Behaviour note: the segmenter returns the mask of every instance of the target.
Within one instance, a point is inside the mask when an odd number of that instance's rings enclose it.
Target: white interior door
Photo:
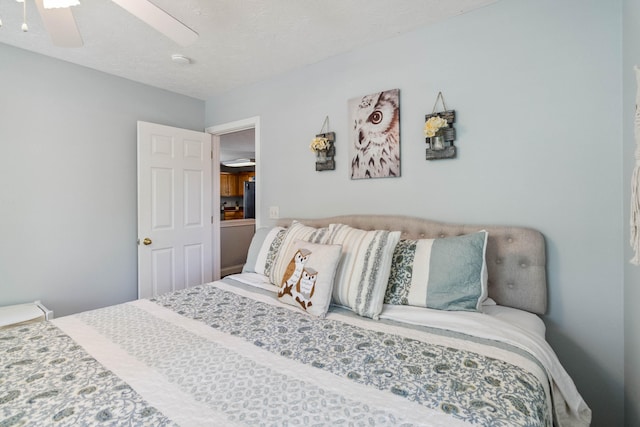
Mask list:
[[[139,121],[138,130],[138,298],[152,297],[163,293],[212,281],[212,186],[211,135],[199,132]]]

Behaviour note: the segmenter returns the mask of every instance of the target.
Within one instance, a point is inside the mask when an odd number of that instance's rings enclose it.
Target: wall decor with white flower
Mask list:
[[[311,151],[316,154],[316,171],[333,170],[335,169],[335,162],[334,158],[335,154],[335,132],[329,132],[329,117],[327,116],[324,121],[320,133],[313,138],[309,147]]]
[[[425,115],[424,135],[425,133],[427,147],[426,152],[426,159],[429,160],[456,158],[456,148],[454,144],[456,133],[454,126],[455,120],[455,110],[447,110],[442,93],[439,91],[432,113]],[[438,101],[442,102],[443,111],[437,112]]]

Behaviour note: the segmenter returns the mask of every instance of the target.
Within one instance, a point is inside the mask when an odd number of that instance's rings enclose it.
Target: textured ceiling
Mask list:
[[[255,129],[249,129],[241,131],[225,134],[220,136],[220,162],[240,158],[255,158]]]
[[[72,9],[84,43],[81,48],[60,48],[53,46],[45,31],[33,0],[27,0],[27,22],[30,30],[24,34],[20,29],[22,22],[22,4],[12,0],[0,0],[0,43],[4,43],[203,100],[225,91],[248,84],[387,38],[493,3],[498,0],[161,0],[152,1],[198,33],[199,39],[191,46],[181,47],[109,0],[81,0],[81,5]],[[171,54],[182,54],[192,59],[192,65],[180,65],[171,61]]]

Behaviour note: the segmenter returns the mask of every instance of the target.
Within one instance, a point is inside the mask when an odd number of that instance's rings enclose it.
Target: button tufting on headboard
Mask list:
[[[327,226],[332,223],[341,223],[365,230],[381,229],[392,230],[402,230],[402,238],[431,238],[452,236],[471,233],[483,230],[488,231],[488,238],[486,258],[490,287],[489,296],[501,305],[517,308],[540,314],[545,314],[547,305],[546,260],[544,238],[541,233],[531,228],[488,225],[473,225],[453,224],[406,216],[378,215],[346,215],[333,217],[314,219],[296,219],[309,226],[320,227]],[[277,225],[286,226],[290,225],[292,219],[277,219]],[[516,287],[514,278],[518,282]]]

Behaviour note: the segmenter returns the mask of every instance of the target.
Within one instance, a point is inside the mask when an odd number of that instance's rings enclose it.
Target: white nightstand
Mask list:
[[[12,326],[51,319],[53,318],[53,312],[45,307],[39,300],[32,303],[20,304],[2,307],[0,307],[0,328],[4,328]]]

